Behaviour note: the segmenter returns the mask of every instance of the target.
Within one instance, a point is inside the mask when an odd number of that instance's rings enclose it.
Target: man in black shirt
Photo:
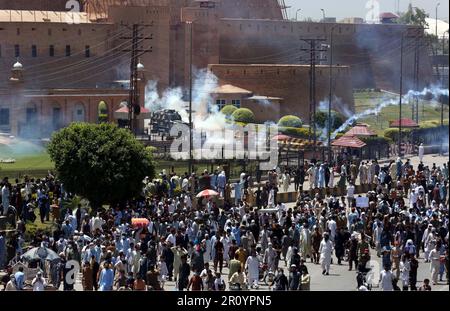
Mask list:
[[[182,262],[179,269],[178,288],[181,292],[182,291],[187,287],[189,283],[190,267],[188,263],[187,262],[187,255],[183,256],[182,255],[181,260]]]

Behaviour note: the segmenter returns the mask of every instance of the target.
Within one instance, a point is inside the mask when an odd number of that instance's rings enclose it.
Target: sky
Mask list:
[[[371,1],[379,2],[379,12],[397,12],[397,4],[400,3],[400,11],[405,11],[410,3],[414,6],[425,10],[433,18],[435,18],[435,10],[437,3],[441,2],[438,11],[438,18],[448,22],[449,18],[449,0],[284,0],[286,5],[292,7],[288,9],[289,18],[295,18],[296,10],[301,8],[301,10],[298,14],[299,21],[307,17],[311,17],[314,20],[318,20],[322,18],[322,7],[325,11],[325,15],[329,17],[335,17],[339,20],[345,17],[360,17],[364,18],[371,15]],[[368,4],[368,8],[366,10],[366,4]]]

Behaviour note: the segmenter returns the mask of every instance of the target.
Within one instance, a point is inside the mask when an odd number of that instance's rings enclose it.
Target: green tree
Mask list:
[[[54,134],[48,146],[48,151],[58,173],[58,176],[63,183],[66,190],[72,193],[77,194],[88,199],[94,209],[106,203],[115,203],[138,196],[142,187],[142,180],[147,176],[154,178],[155,170],[151,152],[135,139],[131,133],[112,124],[105,123],[101,124],[74,123]]]
[[[412,4],[410,3],[406,12],[402,13],[398,19],[397,18],[397,23],[402,24],[418,26],[425,28],[428,27],[428,23],[426,22],[426,18],[430,17],[428,16],[430,15],[425,12],[425,10],[418,8],[413,8]]]
[[[303,126],[303,122],[302,121],[299,117],[291,115],[288,115],[281,118],[280,119],[277,126],[286,127],[300,128]]]
[[[255,122],[255,118],[254,114],[250,109],[246,108],[239,108],[233,112],[232,117],[235,122],[249,123],[253,123]]]

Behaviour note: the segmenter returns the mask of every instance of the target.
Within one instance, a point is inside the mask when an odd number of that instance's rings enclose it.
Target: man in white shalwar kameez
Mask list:
[[[334,170],[332,166],[329,167],[330,173],[330,177],[328,185],[329,188],[334,188]]]
[[[283,173],[282,177],[283,189],[284,192],[288,192],[288,191],[290,184],[290,176],[288,172],[284,172],[286,173]]]
[[[248,284],[253,288],[258,288],[259,276],[259,261],[255,250],[253,250],[251,254],[247,259],[245,264],[245,268],[247,271]]]
[[[308,228],[306,223],[305,223],[302,228],[300,234],[299,247],[301,256],[306,260],[307,256],[311,256],[311,234]]]
[[[139,250],[139,245],[136,245],[128,254],[128,259],[127,261],[130,268],[131,266],[131,272],[133,273],[133,277],[135,277],[136,278],[140,268],[140,264],[139,266],[141,254]],[[131,248],[131,243],[130,245],[130,250]]]
[[[329,275],[330,266],[331,262],[333,249],[333,245],[329,238],[329,237],[328,233],[324,233],[324,237],[320,244],[319,250],[320,256],[320,261],[323,272],[321,273],[324,274]]]
[[[419,147],[418,154],[420,163],[421,162],[423,162],[424,152],[424,147],[422,142]]]
[[[265,262],[268,266],[269,270],[274,271],[276,270],[276,265],[275,267],[276,261],[277,252],[273,249],[272,244],[273,243],[268,243],[268,248],[265,250],[264,255],[264,264]]]
[[[314,189],[314,184],[316,176],[316,170],[314,166],[312,164],[309,169],[307,171],[309,182],[310,189]]]
[[[204,243],[205,247],[205,251],[203,255],[204,257],[204,262],[209,262],[211,259],[211,245],[212,247],[211,241],[208,234],[205,234],[205,238],[202,242]]]

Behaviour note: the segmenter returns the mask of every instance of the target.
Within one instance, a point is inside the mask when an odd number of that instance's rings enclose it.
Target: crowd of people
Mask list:
[[[253,176],[244,172],[234,184],[220,167],[211,174],[206,170],[200,175],[161,172],[156,180],[147,178],[143,181],[141,195],[125,204],[92,210],[85,202],[77,203],[75,196],[65,190],[64,185],[50,172],[46,178],[17,180],[13,184],[5,177],[1,184],[1,215],[15,215],[17,230],[10,236],[0,232],[0,268],[7,272],[2,280],[5,290],[22,290],[27,286],[21,270],[14,272],[11,262],[20,258],[28,247],[47,247],[58,254],[58,260],[38,262],[43,271],[29,284],[35,290],[43,290],[47,285],[72,291],[75,285],[68,276],[71,270],[65,263],[74,260],[80,264],[83,290],[163,290],[174,283],[177,290],[252,290],[265,284],[274,290],[309,290],[311,283],[308,266],[320,265],[324,277],[329,277],[333,256],[339,266],[346,262],[350,271],[354,269],[359,272],[354,288],[368,290],[371,258],[380,257],[382,268],[379,277],[379,286],[384,290],[429,290],[445,277],[448,285],[448,164],[427,166],[421,162],[417,167],[399,159],[383,166],[376,161],[344,162],[339,166],[314,161],[294,169],[274,169],[265,176],[258,172]],[[289,207],[277,200],[278,188],[289,191],[292,180],[298,195],[296,203]],[[430,266],[430,279],[418,287],[418,259],[421,255]],[[30,236],[26,224],[31,222],[52,223],[56,226],[50,230],[38,230]],[[320,189],[334,189],[334,175],[338,177],[337,187],[346,191],[340,196]],[[218,195],[197,198],[196,194],[205,189],[216,190]],[[366,194],[356,194],[356,182],[366,187]],[[310,187],[304,190],[305,181]]]

